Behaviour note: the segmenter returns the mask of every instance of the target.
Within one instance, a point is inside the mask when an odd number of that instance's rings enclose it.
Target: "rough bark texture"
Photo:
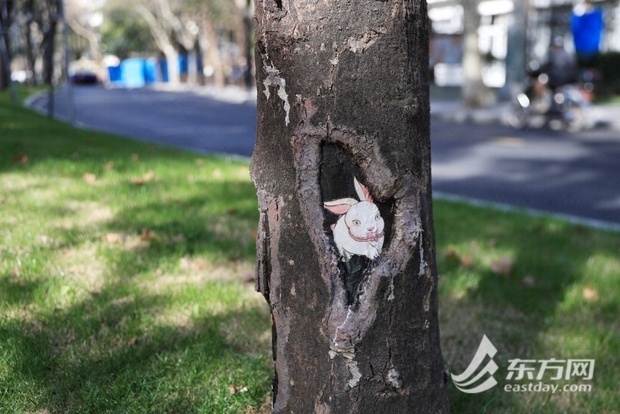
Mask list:
[[[428,53],[426,2],[415,0],[359,0],[355,2],[336,0],[260,0],[256,2],[256,62],[259,93],[257,139],[251,170],[258,191],[260,218],[258,241],[257,287],[270,304],[272,313],[275,374],[273,388],[273,411],[277,413],[432,413],[448,411],[438,328],[434,241],[431,211],[430,168],[430,114],[427,77]],[[385,222],[385,242],[379,258],[372,260],[356,255],[355,269],[341,258],[329,229],[335,218],[324,209],[324,201],[356,196],[352,177],[367,187]]]

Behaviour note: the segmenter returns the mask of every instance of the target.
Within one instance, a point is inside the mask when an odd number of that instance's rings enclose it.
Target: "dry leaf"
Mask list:
[[[146,242],[154,239],[157,238],[157,234],[149,229],[145,228],[141,231],[140,240]]]
[[[23,165],[28,163],[29,159],[29,158],[27,154],[19,154],[13,158],[13,161],[14,163]]]
[[[228,387],[230,393],[234,395],[234,394],[239,393],[243,393],[248,391],[248,388],[244,386],[240,388],[237,387],[233,385],[232,385]]]
[[[141,176],[136,176],[131,179],[131,183],[135,185],[140,186],[147,184],[149,182],[153,181],[155,177],[155,175],[154,171],[150,170]]]
[[[597,301],[599,297],[598,292],[597,290],[589,287],[584,287],[583,291],[582,292],[584,299],[591,302]]]
[[[447,253],[446,255],[446,259],[449,261],[453,261],[457,262],[460,261],[459,258],[459,254],[452,248],[450,248]]]
[[[194,259],[187,257],[182,257],[180,260],[180,267],[184,269],[197,270],[205,270],[210,268],[211,266],[208,260],[199,258]]]
[[[472,267],[474,262],[472,257],[468,255],[464,254],[459,257],[459,261],[461,265],[462,266],[466,268],[470,268]]]
[[[110,232],[111,233],[107,233],[102,237],[105,242],[113,244],[122,242],[124,238],[124,235],[120,233]]]
[[[138,340],[138,338],[137,337],[133,337],[128,341],[128,345],[131,346],[135,346],[137,344]]]
[[[83,179],[86,183],[90,184],[94,184],[97,180],[96,174],[88,172],[83,174]]]
[[[512,260],[509,256],[505,256],[495,261],[491,264],[491,268],[492,272],[498,275],[502,275],[507,276],[511,274],[513,264]]]

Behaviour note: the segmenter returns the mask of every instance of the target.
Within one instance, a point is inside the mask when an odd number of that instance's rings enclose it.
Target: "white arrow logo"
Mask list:
[[[473,359],[464,372],[458,375],[450,374],[455,385],[460,391],[471,394],[481,393],[497,385],[497,381],[492,376],[498,369],[497,365],[492,359],[498,351],[488,338],[484,335]],[[489,361],[482,369],[478,370],[487,356],[491,357]],[[476,385],[485,375],[489,376],[481,383]]]

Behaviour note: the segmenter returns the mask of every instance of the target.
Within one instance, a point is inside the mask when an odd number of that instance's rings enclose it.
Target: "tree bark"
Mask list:
[[[137,13],[145,20],[149,27],[157,45],[165,57],[167,62],[168,82],[172,85],[177,85],[180,83],[179,54],[168,33],[165,20],[160,20],[160,16],[156,16],[151,10],[141,3],[133,3],[133,6]]]
[[[201,31],[200,42],[203,55],[203,65],[207,64],[212,66],[213,70],[213,83],[218,88],[223,88],[225,85],[225,76],[218,43],[218,38],[216,29],[214,25],[212,14],[209,8],[205,6],[201,14],[201,18],[199,24]]]
[[[256,59],[258,94],[258,130],[251,168],[259,199],[260,219],[257,244],[257,287],[271,306],[275,374],[273,385],[273,413],[439,413],[448,411],[437,315],[437,283],[430,183],[430,113],[428,89],[428,39],[426,2],[418,0],[298,1],[260,0],[256,2]],[[378,206],[377,223],[385,224],[380,243],[372,244],[381,254],[356,253],[335,241],[339,208],[325,208],[344,199],[352,210],[363,201]]]
[[[488,87],[484,84],[482,75],[483,65],[483,58],[480,52],[478,30],[480,26],[480,16],[478,12],[478,8],[479,0],[463,0],[464,15],[463,64],[462,62],[464,77],[462,91],[462,96],[463,102],[466,107],[477,108],[490,106],[494,100],[494,96]]]
[[[17,100],[12,86],[11,75],[11,54],[9,36],[9,31],[12,21],[11,17],[13,2],[11,1],[4,1],[0,3],[0,91],[11,88],[13,102]]]

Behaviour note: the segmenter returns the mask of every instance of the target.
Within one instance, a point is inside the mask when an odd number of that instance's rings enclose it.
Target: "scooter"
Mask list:
[[[575,83],[564,85],[553,90],[548,86],[549,78],[546,73],[533,73],[528,78],[522,92],[518,94],[510,109],[507,119],[508,124],[515,128],[520,129],[527,127],[536,128],[548,127],[554,130],[566,130],[572,132],[580,131],[587,127],[587,109],[590,103],[589,95],[583,85]]]

